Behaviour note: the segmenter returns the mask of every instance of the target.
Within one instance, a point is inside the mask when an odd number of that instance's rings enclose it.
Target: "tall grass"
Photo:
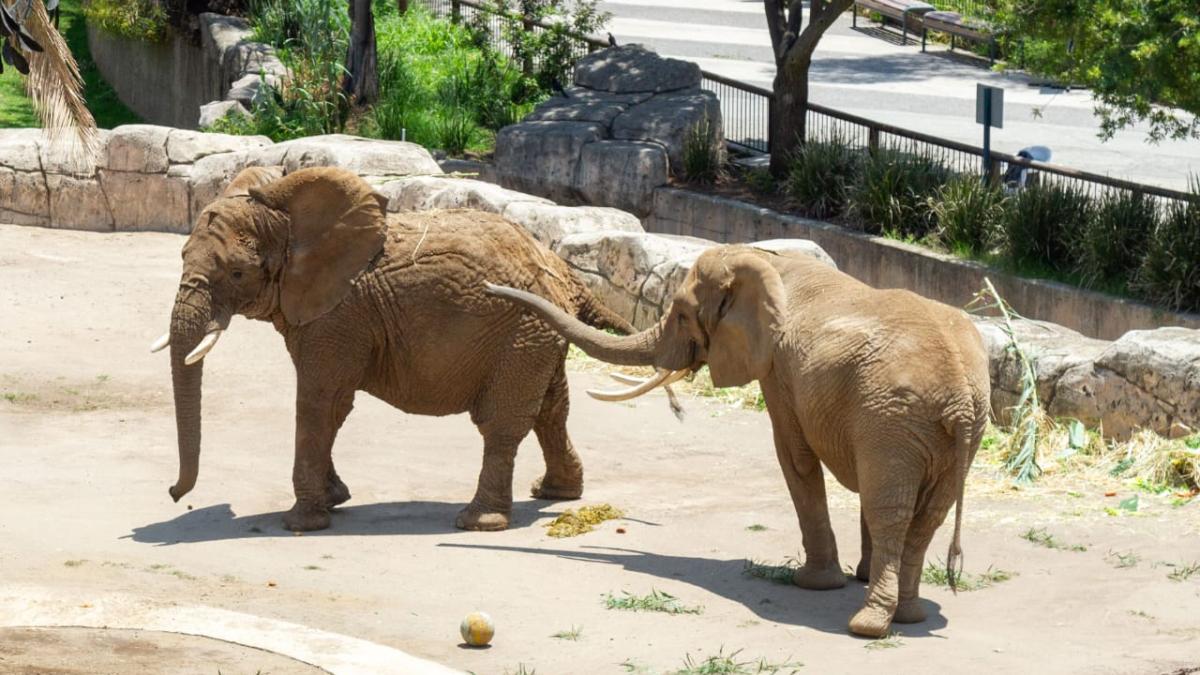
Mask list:
[[[979,255],[987,252],[1001,229],[1005,214],[1006,200],[1004,193],[999,186],[985,183],[977,175],[962,175],[954,178],[939,188],[930,200],[930,209],[933,213],[937,224],[937,237],[948,249],[968,255]]]
[[[785,185],[786,193],[809,215],[816,218],[825,218],[841,215],[846,209],[849,187],[856,180],[863,162],[863,153],[852,147],[844,137],[836,134],[829,139],[820,141],[811,140],[803,144],[793,156]]]
[[[922,239],[934,230],[936,223],[935,215],[929,207],[929,200],[951,177],[950,169],[930,158],[889,150],[880,150],[865,161],[862,169],[849,192],[850,203],[848,213],[865,230],[872,233],[912,239]]]
[[[1169,206],[1151,236],[1133,284],[1140,296],[1156,304],[1176,310],[1200,312],[1200,203],[1185,204],[1176,202]],[[1200,178],[1192,180],[1192,192],[1200,197]]]
[[[1093,205],[1086,193],[1077,187],[1050,182],[1029,186],[1017,192],[1005,216],[1004,235],[1005,249],[1010,260],[1018,265],[1043,267],[1061,272],[1070,272],[1076,265],[1075,244],[1080,238],[1093,214]]]
[[[688,181],[701,184],[712,184],[724,175],[725,151],[723,142],[719,136],[719,128],[706,116],[690,128],[685,135],[683,150],[683,174]]]
[[[1102,284],[1125,284],[1137,270],[1148,243],[1155,232],[1159,216],[1156,202],[1140,193],[1111,191],[1104,194],[1096,204],[1092,216],[1084,226],[1076,242],[1077,254],[1076,270],[1087,287]]]

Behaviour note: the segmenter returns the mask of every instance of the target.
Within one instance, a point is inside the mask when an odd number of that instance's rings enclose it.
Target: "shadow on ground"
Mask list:
[[[426,501],[411,501],[367,504],[336,508],[332,512],[331,527],[325,530],[308,532],[304,536],[397,535],[442,535],[463,532],[455,527],[455,517],[466,503]],[[189,511],[172,519],[135,528],[127,538],[140,543],[163,545],[185,544],[259,537],[290,537],[296,535],[282,525],[283,512],[271,512],[240,516],[235,514],[230,504],[226,503]],[[526,500],[514,503],[509,528],[530,527],[538,518],[555,515],[561,510],[551,501]]]
[[[624,570],[688,583],[743,605],[764,620],[789,625],[803,626],[827,633],[847,633],[848,620],[861,607],[865,594],[865,584],[851,579],[845,588],[827,591],[809,591],[793,586],[748,577],[743,574],[745,559],[720,560],[700,557],[666,555],[624,548],[588,546],[575,550],[446,543],[439,547],[460,548],[556,557],[590,563],[620,565]],[[893,630],[905,637],[935,637],[932,632],[948,625],[937,603],[922,598],[928,616],[927,621],[917,624],[893,625]],[[639,588],[630,591],[645,592],[649,589]]]

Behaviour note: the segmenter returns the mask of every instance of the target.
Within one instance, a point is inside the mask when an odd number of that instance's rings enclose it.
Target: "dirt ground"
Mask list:
[[[801,536],[774,455],[766,414],[728,409],[707,399],[686,399],[687,422],[675,422],[660,392],[625,406],[593,401],[581,391],[602,382],[598,374],[573,372],[570,429],[587,467],[584,500],[558,503],[530,500],[526,487],[542,471],[540,452],[531,436],[516,459],[514,527],[498,534],[456,531],[453,516],[474,491],[482,442],[466,417],[409,417],[362,393],[334,448],[338,469],[354,495],[325,531],[297,537],[281,528],[280,513],[291,506],[294,377],[281,339],[267,324],[237,319],[205,363],[203,452],[198,487],[177,505],[166,495],[177,469],[168,357],[146,349],[165,329],[178,275],[182,237],[162,234],[95,234],[0,226],[0,489],[5,505],[0,524],[0,596],[38,589],[76,599],[81,607],[114,593],[168,606],[217,608],[353,636],[474,673],[663,673],[720,653],[773,665],[803,663],[800,672],[926,671],[1161,674],[1200,665],[1200,571],[1188,578],[1186,564],[1200,562],[1200,499],[1181,506],[1144,495],[1138,513],[1106,514],[1134,489],[1114,481],[1071,491],[1046,487],[1010,492],[979,468],[967,491],[964,532],[966,571],[1005,570],[1014,576],[991,587],[952,595],[946,588],[923,587],[931,617],[923,624],[896,627],[899,638],[876,645],[848,634],[845,624],[864,596],[863,584],[816,593],[743,575],[747,558],[777,563],[798,554]],[[550,539],[543,525],[567,507],[610,502],[628,515],[574,539]],[[857,497],[831,483],[831,511],[845,566],[858,562]],[[606,594],[667,592],[702,613],[674,615],[606,609]],[[498,631],[490,649],[460,647],[459,621],[475,608],[492,614]],[[0,630],[0,672],[75,672],[54,660],[39,670],[13,658],[15,641],[32,637]],[[268,654],[258,665],[233,654],[229,672],[294,672]],[[130,642],[126,634],[66,636],[104,653],[104,640]],[[1046,548],[1021,538],[1031,528],[1044,528],[1063,548]],[[930,552],[946,551],[949,525],[939,532]],[[579,627],[577,641],[552,636]]]

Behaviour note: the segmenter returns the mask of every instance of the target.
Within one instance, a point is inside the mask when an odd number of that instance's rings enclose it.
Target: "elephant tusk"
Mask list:
[[[170,332],[165,333],[152,344],[150,348],[150,353],[156,353],[167,347],[170,343]]]
[[[643,384],[651,378],[641,378],[625,374],[624,373],[610,372],[609,375],[612,379],[623,384],[638,385]]]
[[[624,390],[610,391],[587,390],[588,395],[599,400],[614,402],[628,400],[642,395],[659,386],[669,385],[688,375],[688,370],[671,371],[664,369],[658,369],[656,375],[630,388]]]
[[[683,421],[685,416],[685,412],[674,391],[671,384],[664,384],[663,388],[667,395],[670,409],[679,421]],[[610,377],[619,382],[627,384],[639,385],[644,383],[648,380],[644,378],[639,378],[621,373],[609,373]]]
[[[185,365],[192,365],[204,358],[215,345],[223,331],[218,329],[206,334],[194,350],[187,355],[184,361]]]

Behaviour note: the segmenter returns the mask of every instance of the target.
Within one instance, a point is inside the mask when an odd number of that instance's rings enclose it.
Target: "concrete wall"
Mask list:
[[[810,239],[826,251],[843,271],[875,287],[907,289],[954,306],[964,306],[984,285],[984,277],[990,278],[1001,295],[1023,316],[1062,325],[1094,338],[1113,340],[1132,330],[1174,326],[1200,329],[1200,315],[1167,312],[1144,304],[1084,290],[1056,282],[1026,279],[981,265],[934,253],[925,249],[876,236],[867,235],[824,222],[786,215],[752,204],[675,188],[656,189],[652,213],[642,221],[647,231],[700,237],[720,242],[733,243],[780,238]]]
[[[211,76],[209,65],[201,48],[180,37],[170,34],[162,42],[154,43],[125,39],[89,25],[88,36],[92,57],[106,81],[113,87],[121,101],[148,123],[187,129],[197,129],[200,105],[223,98],[218,79]]]

